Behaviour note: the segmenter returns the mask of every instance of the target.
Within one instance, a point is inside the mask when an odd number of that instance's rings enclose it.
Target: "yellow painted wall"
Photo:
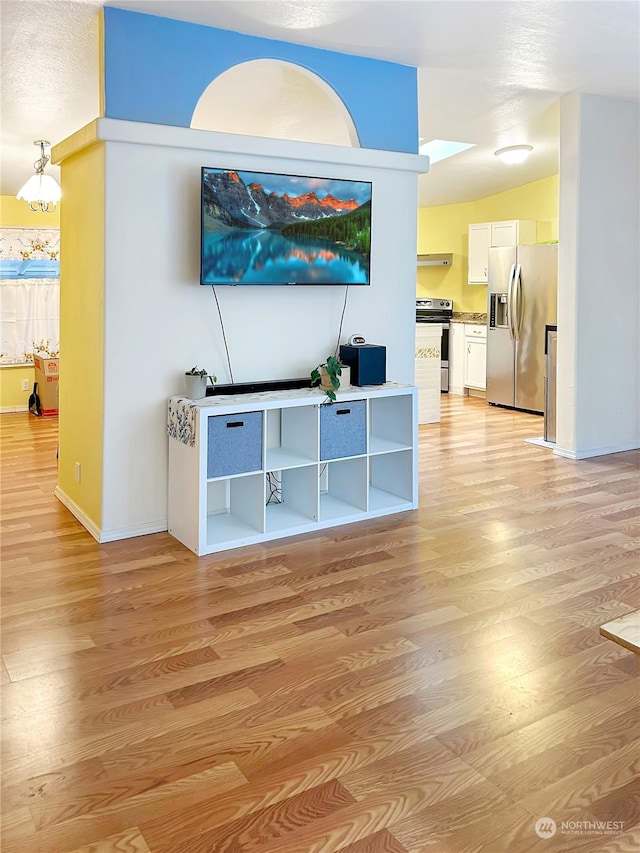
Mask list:
[[[2,195],[0,199],[0,226],[5,227],[46,228],[55,228],[60,227],[60,211],[62,203],[58,205],[52,213],[32,212],[25,200],[18,200],[14,196]]]
[[[6,366],[0,368],[0,412],[26,409],[35,378],[34,373],[34,368],[29,366]],[[0,199],[0,227],[29,228],[55,228],[60,226],[60,204],[52,213],[32,212],[27,203],[12,196],[2,195]],[[23,390],[22,385],[25,380],[28,385],[28,391]]]
[[[468,223],[477,221],[473,202],[418,209],[418,253],[430,253],[453,252],[453,259],[451,267],[417,267],[417,296],[435,296],[442,295],[454,300],[455,311],[486,311],[486,288],[467,285]]]
[[[473,221],[480,222],[514,219],[538,221],[537,239],[539,243],[558,239],[559,191],[559,176],[555,175],[475,202],[476,212],[482,217]]]
[[[27,410],[29,396],[32,390],[35,379],[35,372],[33,366],[15,366],[7,365],[0,368],[0,412]],[[22,388],[23,382],[27,383],[27,391]]]
[[[66,200],[61,212],[61,342],[59,439],[60,447],[58,485],[61,490],[96,527],[100,527],[102,506],[104,298],[104,145],[97,144],[65,160],[62,169],[62,187]],[[75,462],[81,464],[81,483],[76,482]]]
[[[417,296],[445,296],[453,299],[455,310],[465,312],[486,312],[487,288],[483,285],[471,285],[467,284],[468,268],[468,225],[472,223],[517,219],[538,221],[537,238],[540,243],[558,238],[558,177],[557,175],[473,202],[418,209],[418,235],[417,250],[418,254],[449,252],[453,253],[452,267],[418,267],[417,272]]]

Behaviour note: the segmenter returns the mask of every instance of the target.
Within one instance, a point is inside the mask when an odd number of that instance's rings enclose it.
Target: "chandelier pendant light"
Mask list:
[[[18,192],[17,198],[26,200],[32,211],[53,212],[61,196],[61,190],[59,185],[53,177],[44,174],[44,169],[51,158],[45,152],[45,147],[50,147],[50,142],[46,140],[36,140],[33,145],[40,146],[41,156],[34,164],[35,172]]]

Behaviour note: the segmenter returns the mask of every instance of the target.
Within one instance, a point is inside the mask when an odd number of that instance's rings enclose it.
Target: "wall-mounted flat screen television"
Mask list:
[[[372,186],[370,182],[203,167],[201,171],[201,285],[370,285],[371,215]]]

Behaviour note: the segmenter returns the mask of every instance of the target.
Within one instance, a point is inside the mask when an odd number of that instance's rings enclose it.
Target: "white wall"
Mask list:
[[[425,168],[426,158],[328,146],[101,120],[102,135],[106,140],[105,418],[102,541],[166,528],[167,440],[164,429],[167,396],[183,393],[183,372],[195,364],[217,374],[220,384],[230,381],[213,289],[199,286],[200,166],[228,167],[373,181],[371,287],[350,287],[341,342],[354,332],[363,333],[369,342],[387,345],[387,379],[412,383],[414,368],[415,245],[417,206],[417,172]],[[345,287],[217,287],[235,381],[267,380],[305,376],[335,348],[344,297]]]
[[[574,93],[563,98],[561,104],[558,347],[558,397],[557,452],[577,459],[640,447],[640,302],[639,109],[636,103]]]

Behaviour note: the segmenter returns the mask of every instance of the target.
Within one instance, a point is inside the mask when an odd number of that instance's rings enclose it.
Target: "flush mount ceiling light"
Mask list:
[[[17,198],[26,200],[31,210],[35,211],[50,212],[54,211],[57,203],[61,197],[61,191],[60,187],[54,178],[44,174],[44,169],[51,158],[45,154],[45,147],[50,147],[50,143],[46,140],[36,140],[33,145],[40,146],[40,157],[34,164],[36,174],[31,176],[17,194]]]
[[[494,154],[505,163],[512,165],[524,162],[528,157],[533,148],[529,145],[515,145],[511,146],[505,147],[494,152]]]

